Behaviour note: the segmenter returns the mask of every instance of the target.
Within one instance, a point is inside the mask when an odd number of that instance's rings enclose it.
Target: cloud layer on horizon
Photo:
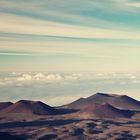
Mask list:
[[[140,80],[140,74],[138,73],[118,73],[114,72],[104,73],[63,73],[41,72],[2,72],[4,73],[0,73],[0,94],[1,96],[0,101],[12,101],[14,102],[18,100],[23,99],[39,100],[43,101],[48,104],[53,105],[60,105],[76,100],[77,98],[90,96],[91,95],[97,92],[100,92],[125,94],[137,99],[140,100],[139,96],[140,86],[139,88]]]

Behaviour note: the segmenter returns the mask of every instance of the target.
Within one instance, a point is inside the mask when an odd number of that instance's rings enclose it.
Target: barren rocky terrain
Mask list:
[[[133,99],[127,96],[112,95],[99,93],[87,98],[79,99],[73,103],[69,104],[59,107],[54,108],[44,104],[40,102],[23,100],[13,104],[8,105],[6,108],[1,109],[0,118],[0,139],[19,139],[38,140],[36,139],[43,140],[103,140],[140,140],[140,102]]]

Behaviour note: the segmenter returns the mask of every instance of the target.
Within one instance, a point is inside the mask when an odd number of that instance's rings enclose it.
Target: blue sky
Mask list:
[[[140,61],[140,0],[64,0],[44,0],[40,1],[36,0],[30,0],[26,1],[20,0],[1,0],[0,3],[0,67],[1,71],[108,71],[117,71],[126,72],[124,71],[134,72],[140,70],[139,59]]]

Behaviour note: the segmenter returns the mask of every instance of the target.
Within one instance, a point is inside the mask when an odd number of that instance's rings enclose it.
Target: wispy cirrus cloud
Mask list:
[[[9,56],[35,56],[35,54],[26,53],[22,53],[12,52],[0,52],[0,55]]]
[[[31,35],[29,34],[44,35],[54,36],[67,37],[71,37],[76,38],[74,37],[85,38],[98,38],[123,39],[129,39],[140,40],[140,36],[139,32],[125,31],[124,29],[124,31],[113,29],[106,29],[98,28],[92,27],[94,28],[80,26],[74,25],[70,25],[57,23],[48,21],[32,19],[32,18],[23,17],[7,14],[0,14],[2,20],[0,24],[0,31],[3,32],[15,33],[24,34]]]
[[[127,5],[133,7],[140,8],[140,2],[131,2],[127,3]]]
[[[130,66],[124,67],[127,62],[133,68],[139,65],[137,61],[139,53],[140,34],[139,30],[140,20],[139,22],[140,16],[138,8],[133,8],[139,5],[139,1],[125,0],[108,0],[104,1],[100,0],[74,0],[70,1],[66,0],[59,1],[55,0],[50,1],[46,0],[42,1],[34,0],[25,1],[19,0],[1,0],[0,3],[0,59],[4,61],[0,63],[0,66],[4,69],[9,69],[8,67],[16,69],[16,67],[22,69],[24,68],[29,69],[43,69],[50,70],[54,69],[58,70],[61,64],[61,69],[72,68],[78,70],[78,69],[101,70],[108,68],[109,71],[110,68],[126,70]],[[15,59],[15,56],[20,59]],[[39,68],[38,65],[40,66],[43,68]],[[36,56],[31,58],[30,56]],[[86,67],[82,64],[86,64]],[[21,68],[21,63],[23,64]],[[107,66],[103,65],[107,64]]]

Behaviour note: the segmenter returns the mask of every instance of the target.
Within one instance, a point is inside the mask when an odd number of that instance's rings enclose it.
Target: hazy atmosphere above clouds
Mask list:
[[[0,70],[3,71],[108,71],[118,71],[125,72],[123,71],[135,72],[140,70],[139,60],[140,58],[140,0],[63,0],[44,0],[40,1],[36,0],[30,0],[26,1],[20,0],[1,0],[0,3]]]
[[[140,85],[140,4],[140,0],[40,0],[0,0],[0,81],[0,101],[15,101],[22,99],[40,100],[51,105],[59,105],[67,103],[81,97],[87,97],[97,92],[101,92],[122,94],[126,94],[139,100]]]

